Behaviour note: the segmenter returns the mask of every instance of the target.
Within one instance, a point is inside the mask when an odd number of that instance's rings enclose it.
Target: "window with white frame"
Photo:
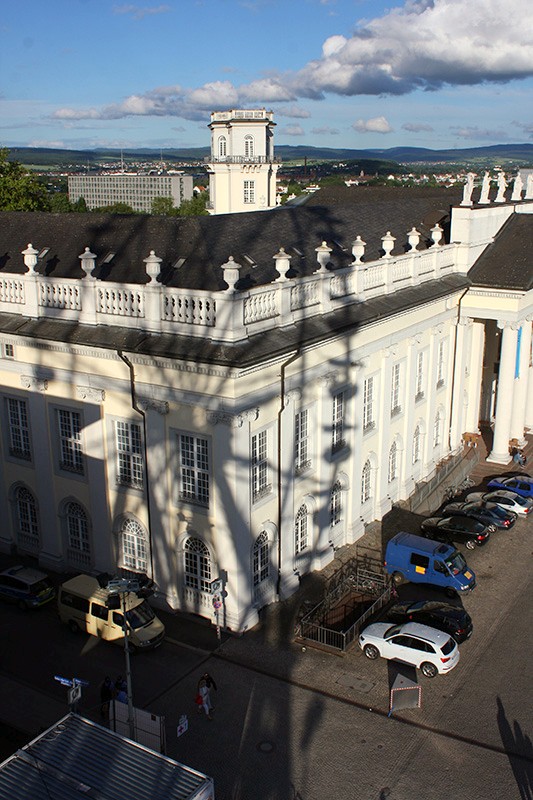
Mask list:
[[[179,460],[179,476],[180,486],[179,493],[180,499],[205,506],[209,506],[209,453],[208,440],[203,437],[199,437],[188,434],[178,434]]]
[[[437,388],[441,388],[444,384],[445,372],[445,341],[441,340],[438,347],[437,366]]]
[[[308,410],[305,409],[295,415],[295,473],[299,474],[308,469],[310,465],[309,438],[309,417]]]
[[[390,483],[394,481],[397,477],[397,443],[393,442],[390,449],[389,453],[388,466],[388,482]]]
[[[421,438],[420,427],[418,424],[414,430],[413,439],[412,462],[413,464],[417,463],[420,459],[420,452]]]
[[[26,487],[20,486],[15,491],[16,516],[18,532],[17,540],[19,545],[28,549],[37,550],[39,546],[39,527],[36,504],[34,495]]]
[[[250,158],[254,156],[254,138],[250,135],[246,135],[244,141],[244,154],[246,158]]]
[[[68,471],[82,474],[84,470],[81,437],[81,413],[62,409],[57,409],[57,419],[59,438],[59,460],[61,469]]]
[[[89,530],[87,516],[81,505],[75,502],[68,502],[66,509],[67,537],[68,548],[73,551],[83,554],[89,554],[90,550]]]
[[[220,158],[225,158],[227,154],[227,142],[225,137],[224,136],[220,136],[218,140],[218,154]]]
[[[6,398],[8,423],[9,445],[9,451],[12,456],[26,460],[31,460],[30,436],[27,401],[14,398]]]
[[[209,592],[211,579],[211,560],[208,548],[201,540],[191,537],[185,542],[184,549],[184,569],[185,585],[190,588],[202,592]]]
[[[400,399],[400,364],[394,364],[392,368],[391,383],[391,417],[401,412]]]
[[[433,432],[433,447],[438,447],[441,443],[442,418],[440,410],[436,414],[434,421]]]
[[[364,380],[363,401],[363,432],[371,429],[375,427],[374,414],[374,377],[370,377]]]
[[[345,445],[344,433],[345,421],[345,393],[342,391],[337,393],[333,396],[332,419],[332,452],[334,453],[342,449]]]
[[[416,376],[415,399],[416,401],[421,400],[424,396],[424,353],[420,351],[417,355],[416,370]]]
[[[7,359],[14,359],[15,355],[14,349],[14,345],[10,343],[5,343],[3,349],[4,353],[4,357]]]
[[[330,506],[329,510],[330,514],[330,527],[333,527],[337,525],[341,522],[342,514],[342,486],[340,481],[336,481],[332,488],[330,496]]]
[[[135,488],[143,488],[143,461],[141,428],[139,424],[120,421],[116,421],[117,476],[117,483],[123,485]]]
[[[367,460],[364,465],[362,472],[361,481],[361,502],[362,504],[366,502],[370,499],[371,495],[371,465],[370,460]]]
[[[148,564],[147,540],[144,528],[135,520],[130,518],[125,520],[121,528],[120,535],[120,549],[121,561],[120,566],[128,570],[146,573]]]
[[[269,493],[271,489],[268,460],[268,434],[266,429],[252,436],[251,445],[251,470],[252,496],[255,501]]]
[[[255,203],[255,181],[245,180],[244,183],[244,195],[243,199],[245,204],[251,204]]]
[[[308,537],[308,511],[307,507],[304,503],[298,510],[295,520],[294,538],[295,556],[307,549],[309,544]]]
[[[254,588],[259,586],[262,582],[268,579],[269,575],[269,546],[268,535],[266,531],[262,531],[254,543],[252,557],[252,570],[253,584]]]

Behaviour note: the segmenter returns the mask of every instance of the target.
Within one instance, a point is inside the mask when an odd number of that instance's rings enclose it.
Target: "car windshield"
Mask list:
[[[47,580],[43,579],[43,580],[38,581],[30,586],[29,588],[32,594],[39,594],[43,593],[47,591],[51,588],[51,584]]]
[[[146,625],[152,621],[155,617],[153,610],[147,602],[143,601],[140,605],[126,612],[126,617],[131,628],[133,629],[137,629]]]
[[[456,552],[453,556],[445,559],[446,565],[451,573],[455,575],[462,573],[466,567],[466,563],[463,557],[460,553]]]

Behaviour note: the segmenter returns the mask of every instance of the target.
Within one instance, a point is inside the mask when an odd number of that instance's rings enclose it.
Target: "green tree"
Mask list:
[[[50,195],[50,211],[55,212],[63,213],[73,211],[72,206],[68,198],[68,194],[64,192],[56,192]]]
[[[0,210],[11,211],[36,211],[49,209],[49,203],[46,189],[41,185],[36,177],[27,172],[19,162],[8,160],[9,150],[3,147],[0,151]]]
[[[178,211],[174,205],[173,198],[161,196],[162,197],[156,197],[152,200],[151,207],[151,214],[156,215],[173,216],[177,215]]]
[[[71,210],[75,212],[87,212],[88,210],[85,198],[81,197],[73,203],[71,203]]]
[[[182,202],[177,210],[178,216],[185,217],[203,215],[207,215],[206,205],[208,198],[204,192],[203,194],[195,196],[191,199],[182,201]]]
[[[100,208],[94,209],[95,212],[102,213],[128,214],[132,214],[136,213],[132,207],[125,203],[121,202],[117,202]]]

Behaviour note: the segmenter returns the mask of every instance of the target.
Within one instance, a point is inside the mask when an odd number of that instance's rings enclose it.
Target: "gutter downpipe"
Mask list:
[[[133,364],[124,354],[122,350],[117,350],[118,357],[125,363],[128,368],[130,377],[130,384],[131,404],[134,411],[141,415],[143,422],[143,444],[144,456],[146,483],[146,498],[148,522],[148,528],[149,544],[151,579],[154,580],[153,550],[152,543],[152,527],[151,523],[152,517],[151,513],[150,490],[148,463],[147,435],[146,414],[138,405],[136,397],[135,380],[135,376]]]
[[[282,490],[283,480],[281,464],[282,444],[282,416],[285,409],[285,389],[286,379],[285,375],[287,367],[299,358],[301,354],[300,348],[281,364],[280,381],[280,390],[281,394],[280,403],[280,408],[278,414],[278,442],[277,451],[278,473],[277,483],[278,497],[277,521],[278,533],[278,563],[276,589],[277,600],[280,601],[282,549],[281,544],[282,539],[281,532],[282,508]]]

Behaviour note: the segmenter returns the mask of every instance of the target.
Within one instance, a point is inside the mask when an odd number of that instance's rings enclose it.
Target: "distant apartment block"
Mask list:
[[[152,201],[159,197],[171,197],[175,207],[179,207],[184,200],[190,200],[193,195],[193,181],[192,176],[183,174],[177,175],[160,174],[156,175],[145,175],[130,173],[119,173],[115,174],[89,175],[74,175],[68,177],[68,192],[70,202],[75,202],[83,197],[88,208],[93,209],[124,202],[136,211],[150,213],[152,206]]]

